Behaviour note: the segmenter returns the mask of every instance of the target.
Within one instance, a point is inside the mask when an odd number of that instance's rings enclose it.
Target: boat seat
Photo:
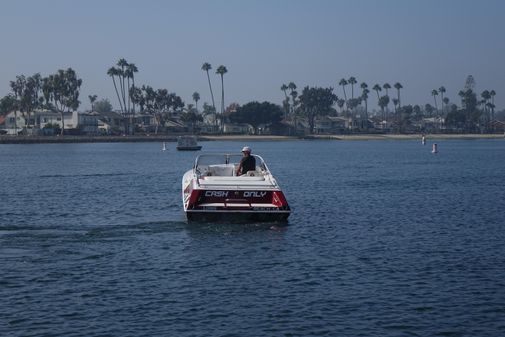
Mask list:
[[[210,165],[209,168],[207,175],[209,176],[218,177],[232,177],[233,175],[234,167],[233,165],[221,166],[214,166]]]

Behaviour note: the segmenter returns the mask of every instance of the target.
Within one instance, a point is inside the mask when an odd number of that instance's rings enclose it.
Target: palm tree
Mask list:
[[[360,85],[361,90],[362,88],[362,92],[361,99],[365,101],[365,113],[367,120],[368,118],[367,104],[368,96],[369,92],[367,83],[363,82]]]
[[[446,92],[446,88],[443,86],[441,86],[438,90],[439,94],[440,92],[441,98],[441,108],[443,114],[444,111],[444,93]]]
[[[365,101],[365,116],[368,121],[368,104],[367,106],[368,95],[370,91],[365,87],[362,92],[361,99]],[[363,84],[365,84],[364,82]]]
[[[433,91],[432,89],[431,95],[433,96],[435,105],[435,110],[438,115],[438,108],[436,96],[438,95],[438,92],[435,88]]]
[[[281,89],[281,91],[283,91],[285,95],[285,98],[288,99],[287,92],[288,86],[286,84],[282,84]]]
[[[126,99],[126,85],[125,80],[127,76],[126,75],[125,71],[128,65],[128,63],[124,58],[120,58],[122,59],[119,59],[116,65],[121,68],[119,69],[118,70],[118,74],[120,78],[120,85],[123,102],[123,105],[126,111],[127,108]],[[126,113],[130,113],[127,110]]]
[[[351,98],[354,99],[354,89],[353,91],[354,84],[358,83],[357,82],[355,77],[350,77],[348,81],[349,84],[351,84]]]
[[[393,98],[392,100],[395,110],[395,114],[397,113],[397,109],[399,102],[400,101],[396,98]]]
[[[192,97],[195,102],[195,106],[197,113],[198,111],[198,102],[200,99],[200,94],[198,92],[194,92],[192,96]]]
[[[345,92],[345,87],[348,83],[349,82],[345,79],[343,78],[339,81],[339,85],[341,85],[343,89],[344,96],[344,100],[347,101],[346,90]]]
[[[484,107],[484,112],[486,121],[489,123],[490,117],[490,106],[491,104],[487,102],[491,99],[490,91],[489,90],[485,90],[481,93],[481,97],[483,98],[482,102]]]
[[[400,93],[400,90],[404,87],[400,84],[402,83],[396,82],[394,85],[394,86],[397,90],[397,96],[398,104],[398,108],[402,107],[401,106]]]
[[[97,100],[97,95],[89,95],[88,97],[90,101],[91,107],[91,112],[95,111],[94,110],[94,106],[93,106],[95,101]]]
[[[217,75],[218,73],[221,77],[222,91],[221,110],[221,114],[225,113],[224,112],[224,74],[228,73],[227,72],[227,68],[223,65],[221,65],[217,68],[216,73]]]
[[[117,96],[120,106],[121,111],[124,112],[124,109],[121,100],[120,96],[115,79],[115,76],[118,76],[119,79],[119,71],[117,68],[113,67],[111,67],[107,72],[108,75],[111,76]]]
[[[492,112],[491,111],[492,115],[492,119],[494,120],[494,110],[495,106],[494,101],[494,97],[496,94],[495,90],[491,90],[490,92],[491,100],[492,108],[491,106]]]
[[[209,70],[213,69],[212,68],[211,64],[206,62],[202,65],[201,69],[207,73],[209,87],[211,95],[212,102],[215,113],[216,112],[215,103],[212,88],[209,74]]]
[[[287,93],[288,86],[286,84],[282,84],[281,88],[279,89],[284,92],[285,96],[285,101],[284,99],[283,105],[285,109],[284,114],[285,119],[289,111],[289,99]]]
[[[135,76],[134,74],[138,72],[138,69],[135,64],[131,63],[129,63],[125,72],[126,76],[127,74],[128,79],[132,78],[132,85],[131,89],[129,85],[128,84],[128,88],[129,104],[131,99],[131,98],[133,91],[135,87]],[[132,105],[133,111],[132,110],[133,117],[135,114],[135,104],[136,103],[132,102],[133,107]]]
[[[388,97],[387,101],[385,98],[383,101],[385,104],[385,109],[386,107],[385,114],[385,119],[387,120],[389,116],[389,111],[388,106],[390,101],[389,97],[388,90],[391,89],[391,85],[390,84],[386,82],[383,86],[386,92],[386,95],[384,95]]]
[[[297,90],[296,92],[297,87],[295,83],[293,82],[289,82],[288,85],[288,89],[290,90],[290,94],[292,98],[292,113],[294,116],[296,103],[297,94]]]
[[[341,114],[343,114],[343,107],[345,103],[345,100],[343,99],[338,99],[337,102],[338,107],[341,109]]]
[[[375,84],[372,89],[372,90],[376,91],[378,100],[380,99],[380,97],[379,93],[382,89],[380,85],[379,84]]]
[[[388,90],[392,88],[391,87],[389,83],[385,83],[383,86],[383,88],[384,88],[386,92],[386,96],[390,96],[388,94]]]
[[[386,127],[387,125],[387,117],[385,111],[385,109],[388,105],[390,100],[388,95],[385,95],[380,97],[378,104],[380,106],[382,113],[382,117],[386,122]]]

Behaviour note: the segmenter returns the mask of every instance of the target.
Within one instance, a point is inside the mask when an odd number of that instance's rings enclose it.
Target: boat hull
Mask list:
[[[272,212],[268,213],[262,212],[250,212],[228,211],[215,212],[207,211],[186,211],[187,220],[191,222],[287,222],[290,212]]]
[[[177,150],[180,151],[197,151],[201,150],[202,146],[177,146]]]

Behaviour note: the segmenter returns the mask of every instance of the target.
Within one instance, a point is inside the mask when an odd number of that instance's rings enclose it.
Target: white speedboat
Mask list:
[[[179,136],[177,139],[177,150],[182,151],[196,151],[201,150],[202,146],[198,145],[196,136]]]
[[[188,220],[207,221],[213,221],[223,219],[242,219],[256,221],[285,221],[289,217],[291,210],[281,189],[262,158],[257,155],[252,155],[256,160],[256,169],[243,175],[236,176],[236,169],[243,155],[237,154],[201,154],[196,158],[193,168],[185,173],[182,180],[182,195],[184,211],[187,216]]]

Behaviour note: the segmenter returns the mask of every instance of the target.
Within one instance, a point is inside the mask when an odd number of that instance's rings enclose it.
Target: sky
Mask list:
[[[400,82],[403,86],[402,104],[434,104],[431,91],[443,86],[447,89],[446,96],[454,103],[461,104],[457,93],[463,88],[468,75],[475,77],[477,93],[487,89],[496,91],[495,104],[499,110],[505,108],[505,0],[316,0],[134,0],[0,0],[0,98],[10,92],[9,82],[22,74],[29,76],[39,72],[43,77],[71,66],[83,81],[80,97],[82,111],[90,108],[88,95],[98,95],[99,99],[108,98],[115,108],[119,108],[111,78],[105,72],[122,57],[139,68],[135,80],[137,85],[144,84],[174,92],[188,104],[193,103],[192,94],[197,91],[201,95],[200,105],[211,100],[206,74],[201,69],[203,62],[212,64],[211,79],[217,108],[220,104],[221,81],[214,69],[223,64],[229,71],[224,77],[225,105],[235,102],[241,104],[253,101],[268,101],[280,104],[285,96],[279,87],[293,81],[301,91],[306,86],[332,87],[339,98],[344,96],[338,83],[341,78],[356,77],[358,83],[365,82],[369,85]]]

